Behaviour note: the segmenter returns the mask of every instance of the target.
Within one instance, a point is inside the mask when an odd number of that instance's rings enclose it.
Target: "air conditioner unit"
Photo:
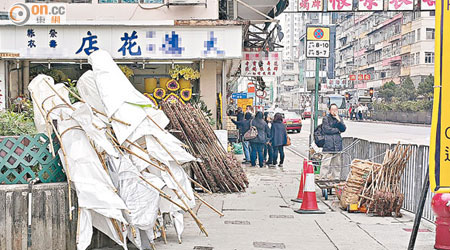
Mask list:
[[[207,0],[168,0],[168,5],[205,5],[205,8],[207,4]]]

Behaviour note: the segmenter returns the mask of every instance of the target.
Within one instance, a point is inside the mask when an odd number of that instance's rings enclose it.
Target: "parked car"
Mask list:
[[[283,123],[285,124],[288,131],[292,131],[300,133],[302,126],[302,121],[301,116],[293,112],[285,112],[284,115]]]
[[[311,118],[311,109],[310,107],[306,107],[302,114],[302,119]]]

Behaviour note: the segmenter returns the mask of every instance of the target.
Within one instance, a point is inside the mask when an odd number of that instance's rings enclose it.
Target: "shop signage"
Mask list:
[[[365,81],[371,80],[371,75],[369,74],[360,74],[358,75],[349,75],[349,80],[351,81],[360,80],[358,81],[367,80]]]
[[[247,97],[247,93],[232,93],[232,99],[246,99]]]
[[[121,26],[115,27],[105,26],[7,26],[0,27],[2,50],[19,52],[20,58],[35,59],[86,59],[89,54],[99,49],[107,50],[114,59],[188,59],[240,58],[242,49],[242,28],[238,26],[216,27],[167,27]]]
[[[299,11],[310,12],[324,11],[323,10],[323,0],[300,0],[299,3],[298,7]]]
[[[18,53],[2,52],[0,52],[0,58],[16,58],[20,57],[20,54]]]
[[[329,27],[307,27],[307,37],[306,56],[309,58],[328,58],[330,54],[330,42]]]
[[[431,10],[435,10],[436,4],[436,0],[420,0],[420,8],[422,11]]]
[[[241,76],[281,76],[281,52],[243,52],[241,63]]]
[[[430,142],[429,171],[431,191],[438,193],[445,193],[450,192],[450,97],[450,73],[448,69],[450,66],[450,47],[448,45],[450,41],[450,6],[445,1],[437,1],[436,10],[436,33],[439,37],[435,38],[435,53],[436,57],[435,64],[435,71],[433,109]]]
[[[237,99],[237,106],[243,108],[241,109],[245,110],[247,106],[253,106],[253,98],[247,98],[245,99]]]

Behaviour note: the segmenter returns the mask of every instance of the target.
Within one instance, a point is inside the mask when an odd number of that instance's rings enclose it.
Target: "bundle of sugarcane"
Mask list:
[[[399,144],[392,150],[387,150],[384,159],[382,166],[379,168],[374,168],[370,173],[365,184],[361,197],[360,204],[366,206],[368,212],[381,216],[392,216],[393,211],[396,217],[401,217],[400,209],[404,200],[404,196],[401,192],[400,188],[401,182],[401,177],[406,167],[411,151],[409,147],[404,147]]]
[[[242,167],[232,154],[228,154],[223,148],[212,128],[201,111],[188,104],[162,102],[160,106],[170,120],[170,125],[175,135],[183,142],[187,145],[187,151],[202,161],[189,163],[197,181],[214,192],[237,192],[244,191],[248,185],[248,181]]]
[[[340,199],[340,204],[341,208],[346,209],[348,205],[353,204],[357,204],[360,198],[359,195],[361,194],[370,172],[375,168],[381,167],[381,165],[373,162],[356,159],[352,161],[350,168],[351,169],[344,186],[342,195]]]

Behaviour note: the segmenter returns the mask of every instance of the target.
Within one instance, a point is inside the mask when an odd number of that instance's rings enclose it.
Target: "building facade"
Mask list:
[[[416,86],[427,76],[434,73],[434,12],[419,12],[412,12],[355,13],[340,14],[336,23],[337,34],[336,61],[336,77],[347,84],[348,89],[357,89],[378,88],[386,83],[392,81],[398,84],[407,77],[411,78]]]
[[[242,56],[242,22],[230,20],[219,20],[219,0],[191,1],[196,3],[185,5],[171,5],[169,1],[165,4],[154,1],[97,0],[70,0],[65,6],[65,21],[58,24],[43,24],[16,26],[9,20],[0,20],[0,109],[4,108],[17,96],[27,95],[27,87],[35,67],[62,70],[70,79],[77,79],[84,72],[90,68],[87,61],[88,55],[99,48],[108,51],[118,64],[127,66],[134,72],[130,80],[137,89],[144,93],[151,91],[151,79],[157,79],[158,87],[164,87],[163,80],[169,78],[169,71],[176,65],[189,66],[200,71],[200,79],[192,83],[192,91],[201,98],[212,112],[214,120],[219,120],[217,101],[219,94],[226,100],[226,90],[227,74],[232,66],[232,62]],[[21,2],[36,2],[27,0],[18,1],[6,0],[0,2],[0,14],[4,17],[12,5]],[[227,106],[225,100],[222,108]]]

